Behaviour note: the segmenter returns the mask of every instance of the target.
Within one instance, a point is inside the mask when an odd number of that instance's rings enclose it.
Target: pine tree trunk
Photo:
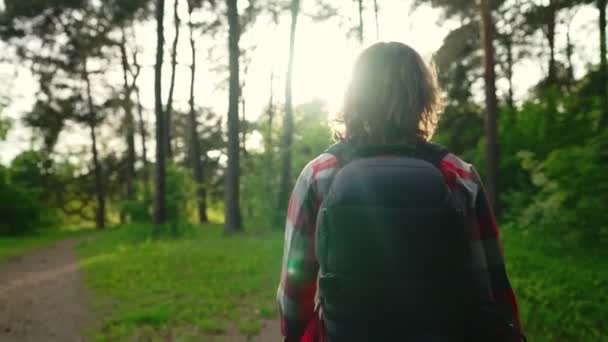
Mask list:
[[[486,106],[487,113],[485,122],[486,136],[486,185],[488,193],[488,198],[492,206],[496,208],[497,201],[498,159],[497,126],[497,108],[496,85],[494,46],[493,44],[494,26],[491,11],[487,0],[481,0],[480,5],[482,24],[482,41],[484,53],[484,67],[485,71],[484,75],[485,85]]]
[[[147,156],[147,143],[146,138],[147,134],[146,125],[143,115],[143,107],[141,101],[139,87],[136,85],[134,89],[136,96],[138,112],[139,129],[140,133],[142,150],[142,180],[144,188],[144,199],[146,200],[150,198],[151,191],[150,187],[149,164]]]
[[[363,44],[364,40],[364,32],[363,13],[363,0],[358,0],[358,4],[359,24],[358,32],[359,36],[359,41],[361,45]]]
[[[374,13],[375,17],[376,33],[376,40],[379,40],[379,15],[378,17],[379,11],[378,4],[377,0],[374,0]]]
[[[126,198],[131,201],[135,199],[135,190],[134,186],[135,170],[135,162],[136,158],[135,153],[135,132],[131,98],[132,88],[128,80],[129,65],[126,48],[126,39],[124,31],[122,29],[122,39],[120,45],[121,59],[123,71],[124,93],[124,97],[122,102],[125,115],[126,143],[127,143],[127,163],[125,175],[126,189]]]
[[[267,146],[269,154],[272,155],[273,141],[273,124],[275,111],[274,106],[274,71],[272,71],[270,77],[270,91],[268,109],[268,127]]]
[[[196,118],[194,89],[195,89],[196,55],[196,46],[193,34],[193,25],[191,16],[193,8],[189,7],[189,21],[188,23],[190,36],[191,58],[191,75],[189,103],[190,138],[191,144],[191,161],[193,169],[193,177],[197,187],[196,194],[197,198],[199,223],[202,224],[207,223],[208,219],[206,211],[206,190],[204,182],[204,171],[201,159],[201,150],[197,127],[199,126]]]
[[[230,73],[229,84],[229,100],[227,124],[228,126],[228,163],[225,178],[225,232],[229,234],[237,232],[241,230],[241,217],[239,199],[239,94],[240,85],[239,78],[239,56],[240,24],[237,4],[237,0],[227,0],[228,9],[227,14],[229,26],[229,69]]]
[[[96,114],[92,99],[91,86],[87,65],[86,57],[83,62],[83,76],[86,86],[87,102],[89,114],[88,115],[88,123],[90,132],[91,144],[91,150],[93,158],[93,162],[95,182],[95,188],[97,205],[96,212],[96,229],[105,229],[105,191],[103,183],[103,172],[102,167],[99,161],[97,143],[97,139],[95,130],[96,124]]]
[[[165,189],[166,175],[165,161],[166,157],[165,150],[165,119],[163,114],[162,93],[162,66],[163,62],[164,30],[163,24],[164,12],[164,0],[156,0],[156,10],[155,14],[157,23],[157,41],[155,71],[155,105],[156,127],[156,159],[155,182],[154,220],[155,224],[159,225],[164,223],[166,219]]]
[[[606,0],[597,0],[597,4],[599,12],[600,47],[600,85],[602,112],[600,123],[600,129],[608,128],[608,94],[607,90],[608,84],[608,71],[606,39]]]
[[[141,141],[142,151],[142,178],[144,189],[144,200],[147,201],[150,197],[151,192],[150,188],[149,165],[147,154],[147,135],[146,122],[143,116],[143,106],[141,100],[140,91],[137,84],[137,80],[141,70],[141,66],[138,64],[137,57],[137,52],[133,52],[133,66],[135,69],[135,74],[133,77],[133,84],[132,86],[136,96],[138,116],[138,123]]]
[[[241,101],[240,99],[242,116],[241,121],[241,133],[242,137],[241,138],[241,142],[242,146],[241,146],[243,158],[246,158],[247,155],[246,142],[248,126],[246,118],[246,100],[244,96],[241,96]],[[241,88],[241,95],[242,93],[242,89],[244,88]]]
[[[172,140],[171,131],[172,125],[173,99],[174,95],[177,60],[177,48],[179,40],[180,28],[180,22],[181,22],[178,11],[179,0],[174,0],[174,24],[175,34],[171,51],[171,76],[167,104],[166,102],[165,119],[165,146],[167,158],[171,159],[173,155]]]
[[[555,5],[554,0],[550,0],[549,9],[549,14],[547,32],[547,37],[549,45],[550,51],[549,65],[548,76],[548,84],[551,85],[555,84],[556,80],[556,70],[555,47],[555,39],[556,17],[556,9]]]
[[[514,63],[513,54],[513,43],[510,36],[506,39],[507,61],[507,67],[508,89],[508,95],[507,102],[509,107],[512,111],[515,109],[514,100],[513,77],[513,67]]]
[[[291,22],[288,66],[286,78],[285,97],[285,110],[283,124],[283,135],[281,145],[281,174],[279,187],[278,208],[279,210],[278,215],[279,219],[285,212],[287,208],[291,186],[291,177],[292,173],[291,166],[291,149],[293,141],[294,122],[293,115],[292,92],[292,84],[293,66],[295,42],[297,23],[300,1],[298,0],[291,0]]]

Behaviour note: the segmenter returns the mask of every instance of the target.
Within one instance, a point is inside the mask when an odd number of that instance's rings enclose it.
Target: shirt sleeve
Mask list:
[[[325,184],[337,164],[336,158],[330,155],[323,155],[307,165],[299,176],[290,198],[285,227],[285,235],[282,270],[277,296],[281,321],[282,334],[290,341],[299,341],[309,322],[315,316],[315,302],[317,287],[317,275],[319,267],[315,253],[316,218],[322,198],[322,190],[318,187]]]
[[[500,311],[511,317],[521,333],[521,326],[516,298],[506,272],[503,250],[500,234],[494,213],[490,205],[480,176],[473,166],[464,162],[453,155],[449,154],[440,162],[440,169],[449,187],[456,193],[464,198],[466,203],[466,220],[469,226],[470,232],[472,257],[471,268],[474,276],[475,288],[480,298],[496,303]]]
[[[486,267],[479,270],[487,277],[492,296],[498,307],[502,312],[510,315],[521,333],[521,325],[516,297],[507,275],[504,258],[504,252],[498,227],[495,216],[491,207],[479,175],[473,167],[472,172],[473,180],[479,185],[475,203],[475,217],[477,230],[473,236],[478,239],[480,247],[481,245],[485,259]]]

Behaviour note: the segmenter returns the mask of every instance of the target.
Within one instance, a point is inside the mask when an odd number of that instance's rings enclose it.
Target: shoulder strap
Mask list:
[[[442,159],[449,153],[447,149],[440,145],[427,142],[420,142],[415,145],[397,145],[375,146],[368,146],[361,148],[356,148],[346,142],[339,142],[329,147],[325,152],[334,155],[340,163],[340,167],[344,166],[354,159],[361,157],[385,154],[394,154],[413,157],[427,161],[438,168]]]
[[[334,156],[338,159],[340,167],[343,167],[355,158],[356,151],[351,145],[346,142],[338,142],[328,148],[325,152]]]

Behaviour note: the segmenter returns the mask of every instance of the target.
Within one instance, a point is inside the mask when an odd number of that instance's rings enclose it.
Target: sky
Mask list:
[[[315,99],[326,101],[330,115],[339,110],[343,92],[354,60],[361,50],[377,41],[374,14],[370,4],[364,15],[364,45],[360,44],[354,37],[346,38],[349,28],[358,24],[356,1],[339,0],[344,4],[341,8],[341,15],[349,19],[341,25],[335,20],[324,22],[315,22],[306,15],[300,17],[297,30],[294,66],[293,91],[295,105]],[[275,74],[273,86],[275,102],[283,103],[290,20],[288,15],[283,15],[277,25],[262,17],[242,37],[242,47],[251,48],[251,62],[245,77],[245,97],[247,104],[247,119],[255,120],[267,105],[270,93],[270,75]],[[441,10],[423,6],[412,11],[411,0],[384,0],[380,2],[378,37],[380,41],[399,41],[410,45],[429,61],[440,46],[447,33],[458,26],[458,22],[442,19]],[[5,142],[0,142],[0,163],[7,163],[17,154],[30,146],[32,134],[19,120],[32,106],[38,84],[25,65],[0,62],[0,91],[12,99],[1,115],[13,118],[14,126]],[[225,61],[227,40],[221,34],[218,39],[198,38],[196,102],[200,106],[212,107],[219,115],[226,115],[228,98],[226,89],[227,72],[214,72],[219,60]],[[576,44],[574,60],[578,63],[575,71],[578,76],[583,75],[587,62],[597,63],[598,40],[596,11],[591,6],[578,11],[572,20],[573,40]],[[156,44],[155,22],[136,25],[137,46],[141,50],[140,63],[144,66],[139,81],[146,115],[152,128],[154,101],[154,56]],[[174,108],[187,110],[190,52],[187,27],[183,25],[178,51],[178,62]],[[515,69],[515,94],[517,99],[524,99],[529,88],[547,73],[544,59],[529,58],[518,60]],[[60,153],[89,147],[88,132],[84,126],[72,125],[60,136],[57,149]],[[101,130],[102,151],[108,152],[125,150],[122,141],[114,138],[116,133],[110,129]],[[172,1],[166,1],[165,26],[166,52],[174,36],[172,20]],[[104,78],[113,85],[120,86],[122,81],[121,66],[117,63],[107,66]],[[163,98],[166,99],[170,73],[169,56],[167,52],[163,72]],[[557,49],[562,51],[566,44],[565,25],[559,25],[557,35]],[[100,94],[107,92],[107,85],[96,81],[97,87],[93,90]],[[181,1],[179,12],[184,23],[187,18],[185,2]],[[505,92],[506,80],[497,80],[499,92]],[[312,9],[305,6],[313,1],[303,1],[302,13],[309,13]],[[0,51],[7,53],[10,49],[0,46]],[[215,51],[210,58],[209,51],[212,47]],[[480,90],[477,97],[482,100]]]

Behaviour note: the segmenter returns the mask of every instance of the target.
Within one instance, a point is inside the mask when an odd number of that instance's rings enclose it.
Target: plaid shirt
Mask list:
[[[315,241],[317,212],[340,166],[337,158],[330,154],[324,153],[309,163],[300,174],[290,199],[286,222],[284,252],[281,277],[277,295],[281,319],[282,334],[296,341],[314,341],[323,340],[324,331],[316,306],[317,278],[319,266],[315,253]],[[447,154],[440,163],[440,170],[447,184],[452,191],[463,191],[468,201],[466,220],[470,223],[470,233],[473,259],[472,266],[476,281],[476,287],[482,297],[494,301],[502,311],[511,313],[516,323],[520,328],[518,311],[515,296],[506,274],[500,237],[496,221],[485,194],[479,175],[473,166],[464,162],[452,154]]]

